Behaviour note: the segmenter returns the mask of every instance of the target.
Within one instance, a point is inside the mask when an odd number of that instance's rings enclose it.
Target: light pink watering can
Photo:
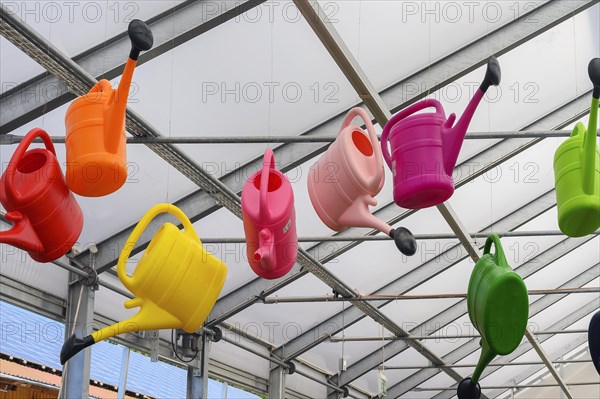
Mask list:
[[[409,209],[420,209],[440,204],[450,198],[455,190],[452,175],[468,126],[477,107],[490,85],[499,85],[501,76],[500,67],[496,58],[492,56],[488,61],[486,74],[483,82],[468,105],[459,121],[453,126],[456,116],[453,112],[447,120],[441,102],[434,99],[426,99],[412,105],[392,117],[385,126],[382,133],[381,143],[384,159],[393,173],[394,190],[393,188],[394,201],[401,207]],[[417,112],[433,106],[437,112],[412,115]],[[391,157],[388,148],[388,136],[391,149]]]
[[[275,168],[274,156],[271,149],[267,149],[264,156],[262,170],[255,173],[246,182],[242,191],[242,209],[244,228],[247,246],[247,254],[250,266],[257,275],[263,278],[270,279],[280,278],[290,271],[297,259],[298,241],[297,239],[293,189],[286,176]]]
[[[404,254],[410,256],[416,252],[416,241],[409,230],[402,227],[395,229],[369,212],[369,205],[374,207],[377,203],[374,197],[380,192],[385,179],[382,156],[376,133],[368,114],[362,108],[353,108],[348,113],[343,122],[338,136],[328,149],[311,168],[308,179],[308,190],[313,207],[323,223],[333,230],[341,231],[348,227],[367,227],[381,231],[393,238],[399,250]],[[350,124],[355,116],[360,116],[365,122],[368,134],[362,128]]]

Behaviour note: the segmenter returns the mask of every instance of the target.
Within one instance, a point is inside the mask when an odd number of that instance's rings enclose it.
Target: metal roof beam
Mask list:
[[[439,373],[439,370],[420,370],[389,389],[390,395],[400,395],[411,390]],[[576,239],[570,238],[564,241],[560,245],[567,248],[556,246],[537,257],[543,265],[549,263],[544,258],[548,257],[552,260],[557,254],[559,258],[565,254],[560,252],[566,250],[573,250],[589,240],[585,237]],[[471,340],[443,357],[450,364],[457,363],[472,353],[480,349],[479,340]],[[560,286],[582,286],[597,278],[600,274],[599,264],[595,264],[582,273]],[[534,316],[556,303],[566,296],[554,295],[547,295],[530,304],[529,317]],[[576,321],[593,311],[585,307],[576,311],[547,328],[550,330],[563,329],[571,325]],[[510,361],[533,349],[530,344],[521,344],[517,349],[507,356],[502,357],[502,362]],[[500,369],[492,364],[484,370],[481,379]],[[449,391],[439,394],[436,398],[450,398],[456,394]],[[464,314],[465,303],[462,303],[456,314],[460,313],[459,317]],[[541,343],[553,336],[551,335],[540,338]],[[594,304],[597,309],[597,300]],[[431,322],[437,322],[435,318]]]
[[[257,278],[231,292],[218,300],[208,319],[208,324],[213,325],[230,317],[257,302],[259,297],[265,297],[274,293],[307,273],[296,265],[284,278],[272,281]],[[457,174],[465,177],[455,182],[458,188],[510,158],[539,142],[540,139],[513,139],[503,141],[482,152],[458,165],[455,170]],[[589,110],[589,99],[590,91],[540,119],[527,127],[542,128],[562,128],[585,115]],[[360,242],[352,242],[339,246],[333,246],[327,243],[319,244],[312,247],[307,251],[320,259],[323,264],[330,261],[360,244]],[[392,225],[409,216],[416,211],[405,211],[401,213],[395,203],[391,202],[375,212],[376,216]],[[342,237],[350,235],[356,235],[358,231],[368,235],[379,233],[373,230],[354,228],[350,228],[335,235]],[[323,328],[325,322],[319,324],[319,328]],[[489,159],[495,160],[489,164]]]
[[[457,166],[458,175],[467,176],[456,184],[457,188],[479,176],[515,155],[537,143],[539,139],[527,140],[523,138],[503,141]],[[285,358],[297,356],[313,347],[324,339],[320,334],[324,331],[335,333],[341,330],[342,311],[282,346],[279,351],[286,351],[278,354]],[[586,93],[549,114],[527,127],[544,128],[561,128],[580,118],[585,110],[589,110],[589,95]],[[374,213],[381,219],[394,223],[409,215],[411,210],[398,215],[398,208],[392,203]],[[267,289],[267,283],[258,279],[240,288],[251,290],[255,295],[266,296],[272,293],[276,289]],[[221,310],[220,306],[226,302],[230,296],[244,296],[236,299],[245,299],[248,306],[256,301],[256,297],[249,297],[247,292],[235,290],[217,302],[213,314],[218,315]],[[489,225],[488,229],[492,227],[502,230],[511,230],[521,225],[526,221],[523,216],[516,212],[510,223]],[[527,213],[528,217],[534,217],[556,204],[553,191],[540,196],[543,204],[538,213]],[[375,292],[399,292],[408,291],[415,286],[401,284],[402,278]],[[338,249],[330,256],[339,256],[359,243],[350,243]],[[345,311],[344,319],[347,323],[355,317],[362,317],[354,312],[353,308],[349,307]],[[327,257],[331,249],[326,245],[316,246],[315,253]],[[242,307],[238,304],[238,308],[233,308],[228,312],[222,312],[226,315],[237,312]],[[264,285],[263,290],[251,289],[250,285]],[[342,235],[351,233],[354,229],[348,229]],[[485,165],[484,167],[472,168],[473,165]],[[421,276],[421,278],[430,278],[436,274],[432,274],[428,277]],[[395,283],[404,288],[398,290]],[[447,264],[443,267],[451,267],[453,264]],[[336,326],[335,331],[331,331],[332,326]],[[488,164],[489,159],[496,160]],[[522,208],[527,209],[531,205],[527,205]],[[449,263],[447,257],[443,262]],[[411,273],[417,273],[418,268]],[[288,279],[296,277],[292,275]],[[435,271],[430,269],[431,274]],[[439,269],[440,264],[436,263]],[[413,282],[419,280],[415,278]]]
[[[575,338],[566,345],[557,350],[553,351],[549,357],[553,360],[553,364],[560,360],[568,353],[579,347],[589,341],[586,335],[575,337]],[[545,368],[535,365],[523,371],[520,371],[517,376],[513,377],[510,381],[514,380],[518,384],[520,384]],[[501,389],[488,392],[488,396],[493,397],[499,396],[505,391]],[[560,364],[569,364],[569,361],[565,361]],[[572,385],[567,382],[567,386]],[[498,384],[501,386],[505,384]]]
[[[146,21],[153,32],[155,43],[153,48],[140,56],[137,65],[141,65],[214,28],[264,2],[266,0],[224,0],[217,2],[189,0]],[[69,102],[75,97],[70,91],[68,82],[87,92],[88,86],[80,87],[80,81],[65,81],[56,76],[43,73],[0,95],[0,135],[8,133],[54,109]],[[130,47],[130,42],[126,32],[124,32],[74,57],[72,60],[96,79],[112,79],[121,75]],[[45,40],[31,28],[10,23],[13,19],[4,19],[13,28],[18,30],[32,46],[28,51],[21,49],[52,73],[57,69],[55,63],[44,51],[52,52],[53,48],[47,48]],[[81,75],[87,85],[93,84],[86,75]],[[5,7],[2,12],[11,12]],[[4,25],[1,30],[4,36]]]
[[[519,19],[500,28],[484,38],[472,43],[441,59],[430,68],[426,68],[388,88],[381,95],[386,106],[394,112],[411,104],[424,96],[428,91],[438,89],[468,73],[485,62],[489,56],[504,54],[519,45],[539,35],[574,15],[585,10],[599,1],[578,1],[572,2],[548,2],[538,7],[525,23]],[[278,168],[284,172],[288,171],[323,152],[328,146],[319,143],[284,144],[274,150]],[[200,190],[174,203],[194,222],[221,208],[211,196]],[[117,256],[135,225],[133,225],[98,244],[99,251],[97,261],[99,270],[103,271],[116,264]],[[250,162],[221,178],[221,181],[233,191],[240,193],[244,182],[238,176],[250,176],[262,163],[262,156]],[[337,131],[344,117],[342,113],[306,132],[301,136],[327,136],[332,131]],[[154,230],[150,225],[149,233],[140,238],[138,247],[134,249],[133,254],[144,249],[148,244]],[[419,89],[415,94],[413,84],[416,81],[428,82],[424,88],[419,85]]]
[[[548,265],[559,259],[566,254],[576,249],[592,238],[585,237],[578,239],[569,238],[565,240],[524,264],[515,269],[523,278],[527,277],[541,270]],[[428,335],[434,334],[431,326],[435,326],[436,330],[449,324],[466,314],[466,300],[463,299],[411,330],[411,334]],[[344,372],[333,377],[332,380],[340,381],[342,385],[350,382],[375,368],[382,360],[381,350],[377,350],[353,364]],[[390,359],[406,350],[408,346],[402,341],[394,341],[384,346],[385,359]],[[560,287],[579,287],[594,278],[587,280],[596,267],[592,267],[579,279],[572,279],[572,285],[563,285]],[[550,304],[554,303],[568,294],[563,295],[548,295],[541,297]],[[530,308],[530,317],[540,311],[533,304]],[[479,348],[478,340],[469,341],[474,347],[473,351]],[[438,370],[424,370],[423,375],[440,372]],[[456,360],[449,363],[456,364]],[[586,280],[582,285],[581,280]]]

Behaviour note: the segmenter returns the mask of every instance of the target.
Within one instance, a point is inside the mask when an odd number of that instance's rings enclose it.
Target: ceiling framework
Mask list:
[[[318,4],[294,1],[350,81],[378,124],[383,125],[393,113],[463,76],[484,64],[489,56],[503,54],[592,6],[599,1],[548,1],[536,9],[378,93],[333,28],[322,24],[324,15]],[[39,76],[0,96],[0,134],[5,134],[84,93],[99,79],[117,77],[124,64],[119,59],[128,44],[124,33],[71,59],[0,5],[0,33],[54,75]],[[219,299],[207,322],[207,326],[227,326],[226,320],[309,273],[313,274],[339,294],[356,299],[351,306],[277,348],[270,347],[268,358],[277,363],[291,361],[329,339],[318,333],[325,324],[340,326],[334,334],[368,317],[401,338],[433,333],[425,327],[434,324],[442,327],[463,316],[466,308],[464,299],[407,332],[381,310],[391,300],[361,301],[354,290],[322,265],[367,241],[357,238],[333,250],[322,243],[299,251],[298,262],[286,277],[273,281],[254,279]],[[240,194],[242,183],[234,177],[255,169],[262,159],[258,158],[219,179],[211,175],[140,116],[129,109],[127,115],[127,131],[155,152],[201,188],[175,203],[195,222],[223,207],[240,217]],[[462,244],[450,249],[460,251],[460,260],[449,261],[441,254],[373,293],[406,293],[469,257],[477,261],[483,237],[491,229],[512,232],[555,206],[555,193],[551,190],[500,219],[471,237],[448,205],[440,206],[440,211]],[[564,137],[566,132],[556,133],[589,112],[589,91],[517,132],[497,136],[504,139],[456,166],[465,169],[464,177],[456,182],[457,189],[548,137]],[[146,62],[258,5],[264,1],[227,1],[220,15],[208,15],[193,1],[187,1],[171,10],[164,12],[148,21],[157,39],[157,47],[140,57],[141,62]],[[479,349],[478,340],[472,340],[442,357],[416,338],[405,341],[392,341],[385,345],[385,362],[412,346],[436,368],[424,368],[388,389],[388,397],[396,397],[418,389],[421,384],[443,371],[457,382],[464,377],[451,367]],[[337,115],[299,136],[307,140],[288,140],[274,151],[282,171],[288,171],[323,152],[332,138],[326,138],[328,131],[336,130],[344,115]],[[329,386],[333,398],[342,391],[335,387],[349,387],[362,398],[369,396],[351,383],[383,362],[380,349],[351,364],[346,371],[318,380]],[[577,239],[568,238],[516,269],[523,278],[534,274],[596,237],[592,235]],[[122,248],[134,225],[98,244],[97,273],[108,270],[116,264],[114,248]],[[564,330],[599,307],[597,299],[552,325],[549,330]],[[374,213],[392,225],[412,215],[415,211],[400,212],[394,203],[388,203]],[[600,266],[595,264],[559,287],[581,287],[599,278]],[[540,313],[569,294],[559,295],[544,295],[530,305],[530,316]],[[165,218],[158,217],[144,233],[133,253],[142,251]],[[60,87],[54,96],[39,103],[39,97],[22,95],[50,84]],[[583,336],[577,336],[566,346],[548,355],[550,363],[583,344]],[[6,285],[3,280],[2,298],[10,301],[27,289],[16,282]],[[377,232],[364,229],[351,228],[332,237],[374,236]],[[516,381],[508,381],[498,386],[524,383],[544,367],[533,366]],[[61,305],[41,294],[33,311]],[[505,363],[532,350],[532,343],[522,345],[512,354],[501,359]],[[74,263],[83,267],[89,266],[89,253],[85,251],[75,257]],[[424,83],[420,92],[408,94],[407,85],[415,80]],[[111,66],[106,73],[93,67],[97,59],[108,61]],[[482,379],[502,368],[492,363],[482,375]],[[491,398],[503,395],[505,388],[485,392]],[[454,394],[451,389],[439,393],[435,398],[451,398]],[[475,170],[466,167],[468,162],[482,165]],[[542,335],[539,342],[549,340],[553,335]],[[48,312],[56,315],[58,308]],[[269,348],[269,343],[257,343]]]

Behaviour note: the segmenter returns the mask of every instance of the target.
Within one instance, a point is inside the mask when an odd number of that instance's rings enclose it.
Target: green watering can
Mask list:
[[[481,335],[480,344],[482,348],[481,354],[474,372],[471,378],[465,378],[458,386],[457,394],[459,399],[480,399],[481,391],[478,381],[483,371],[496,355],[508,355],[518,347],[523,338],[527,324],[529,303],[527,289],[521,277],[511,269],[505,257],[498,235],[493,233],[487,239],[483,256],[476,264],[470,278],[467,294],[467,304],[469,316],[472,323]],[[495,255],[490,253],[492,243],[495,247]]]
[[[600,154],[596,141],[597,120],[600,94],[600,58],[595,58],[590,63],[588,69],[589,76],[594,86],[588,127],[587,132],[581,121],[576,125],[570,137],[557,148],[554,158],[554,167],[559,229],[566,235],[572,237],[580,237],[594,232],[600,225]]]

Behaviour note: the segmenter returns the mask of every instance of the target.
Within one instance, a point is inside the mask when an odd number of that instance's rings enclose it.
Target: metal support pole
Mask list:
[[[426,365],[419,365],[395,366],[386,366],[385,369],[389,371],[390,370],[411,370],[430,369],[451,368],[474,368],[478,365],[474,363],[468,364],[457,364],[444,366]],[[532,361],[528,362],[524,361],[515,361],[511,362],[496,362],[490,363],[489,367],[502,366],[521,366],[544,365],[544,362],[536,362]],[[574,359],[570,360],[558,361],[553,362],[559,364],[566,363],[570,364],[579,363],[590,363],[593,361],[590,359]],[[372,370],[379,370],[379,365],[378,367]]]
[[[393,239],[386,235],[380,234],[378,235],[344,235],[322,236],[310,236],[298,237],[298,242],[353,242],[376,241],[389,241]],[[530,237],[553,236],[565,236],[560,230],[543,230],[541,231],[493,231],[501,237]],[[226,244],[245,244],[247,240],[243,237],[211,237],[203,239],[203,243]],[[440,234],[414,234],[415,239],[419,241],[424,240],[432,240],[457,239],[457,235],[450,233],[442,233]],[[468,233],[473,238],[480,238],[485,239],[493,232],[491,231],[486,232]],[[600,235],[600,230],[590,233],[591,235]]]
[[[69,273],[69,279],[70,283],[68,289],[65,331],[65,339],[74,333],[80,338],[84,337],[90,333],[89,329],[93,321],[94,309],[94,300],[95,294],[91,286],[86,285],[86,281],[80,280],[79,274]],[[89,397],[90,368],[91,358],[91,348],[87,348],[72,357],[64,367],[59,399],[80,399]]]
[[[201,338],[202,345],[202,349],[200,353],[200,369],[192,366],[188,366],[187,373],[187,380],[186,399],[207,399],[208,391],[208,373],[209,367],[208,363],[209,359],[210,343],[211,343],[206,334],[202,334]]]
[[[269,399],[281,399],[285,398],[285,380],[287,372],[286,369],[279,365],[277,365],[270,370],[269,379]]]
[[[124,345],[121,363],[120,377],[119,382],[117,398],[120,399],[125,399],[127,380],[130,354],[130,348]]]
[[[333,295],[313,296],[303,296],[281,297],[276,296],[259,299],[263,304],[298,303],[331,302],[340,302],[342,301],[355,302],[391,300],[415,300],[438,299],[459,299],[466,298],[466,293],[449,293],[447,294],[418,294],[414,295],[406,294],[381,294],[361,295],[351,298],[337,297]],[[571,288],[542,289],[534,290],[529,290],[527,294],[533,296],[546,295],[552,295],[599,293],[600,287],[584,287],[576,288]]]
[[[166,137],[127,137],[127,144],[256,144],[269,143],[273,144],[296,143],[331,143],[338,137],[329,135],[317,136],[299,135],[301,136],[190,136]],[[472,132],[466,134],[465,139],[488,139],[541,138],[555,138],[570,137],[571,130],[561,130],[529,131],[525,130],[523,131]],[[11,145],[20,143],[24,136],[10,134],[0,135],[0,145]],[[65,144],[65,136],[50,136],[54,144]],[[41,142],[41,139],[37,139],[33,142]]]
[[[541,346],[537,340],[528,328],[526,327],[525,334],[527,338],[546,366],[568,399],[572,399],[573,398],[567,386],[559,374]]]
[[[227,382],[223,382],[222,386],[221,395],[221,399],[227,399],[228,391],[228,384]]]
[[[340,342],[355,342],[384,341],[407,340],[434,340],[467,339],[480,338],[480,334],[457,334],[453,335],[433,334],[431,335],[412,335],[408,337],[390,336],[381,337],[371,336],[340,337],[336,336],[331,336],[329,341],[333,343]],[[576,334],[587,334],[589,331],[582,329],[578,329],[576,330],[544,331],[536,332],[533,334],[538,335]]]
[[[506,385],[486,386],[486,389],[492,390],[493,389],[516,389],[535,388],[558,387],[558,384],[538,384],[534,383],[532,384],[510,385]],[[428,387],[424,388],[416,387],[411,390],[415,392],[438,391],[451,391],[456,390],[456,387]],[[589,382],[570,382],[569,385],[574,386],[587,386],[600,385],[600,381],[591,381]]]

